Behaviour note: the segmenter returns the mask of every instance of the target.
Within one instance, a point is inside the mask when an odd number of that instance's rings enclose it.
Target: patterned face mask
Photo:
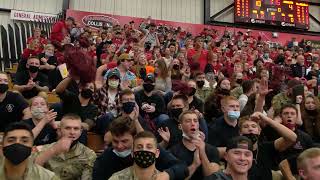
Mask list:
[[[133,157],[134,161],[139,167],[143,168],[147,168],[151,166],[151,165],[155,163],[156,157],[155,153],[148,151],[136,151],[135,153],[134,151]]]

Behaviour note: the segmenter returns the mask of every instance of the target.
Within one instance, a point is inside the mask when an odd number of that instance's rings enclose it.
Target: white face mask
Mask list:
[[[132,151],[131,149],[126,150],[121,152],[116,151],[118,150],[113,149],[113,152],[119,157],[124,158],[130,155]]]
[[[195,133],[193,134],[195,135],[189,136],[184,132],[182,130],[182,137],[190,141],[191,140],[195,139],[199,139],[200,137],[200,132],[198,131]]]
[[[32,117],[38,120],[43,119],[46,114],[46,110],[45,112],[44,108],[40,107],[34,107],[30,109],[32,110],[31,111]]]

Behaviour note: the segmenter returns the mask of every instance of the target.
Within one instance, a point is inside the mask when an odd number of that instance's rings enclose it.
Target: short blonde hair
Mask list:
[[[54,49],[54,46],[52,44],[48,44],[44,46],[44,48],[45,50],[51,47],[52,48]]]
[[[224,97],[221,101],[221,105],[224,106],[228,103],[226,102],[233,101],[237,101],[238,103],[238,99],[233,96],[228,96]]]
[[[304,169],[304,167],[305,167],[307,163],[306,161],[309,159],[315,158],[320,156],[320,148],[310,148],[304,151],[298,156],[297,161],[297,165],[298,169]]]
[[[199,119],[198,115],[195,111],[191,110],[186,110],[188,111],[183,111],[179,116],[178,122],[181,123],[182,123],[184,116],[188,114],[195,114],[197,117],[199,121]]]

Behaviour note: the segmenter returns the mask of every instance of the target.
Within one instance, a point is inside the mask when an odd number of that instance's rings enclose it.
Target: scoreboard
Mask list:
[[[293,27],[301,29],[309,29],[309,5],[305,2],[301,2],[297,0],[236,0],[234,5],[235,9],[234,14],[234,21],[237,22],[256,24],[263,24],[280,26],[285,27]]]

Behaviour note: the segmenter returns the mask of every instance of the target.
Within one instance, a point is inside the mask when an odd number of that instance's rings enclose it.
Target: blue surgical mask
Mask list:
[[[131,149],[130,149],[120,152],[114,149],[113,148],[113,152],[119,157],[124,158],[130,155],[132,151]]]
[[[227,115],[229,119],[229,120],[234,121],[236,121],[240,116],[240,111],[228,111],[228,115]]]

